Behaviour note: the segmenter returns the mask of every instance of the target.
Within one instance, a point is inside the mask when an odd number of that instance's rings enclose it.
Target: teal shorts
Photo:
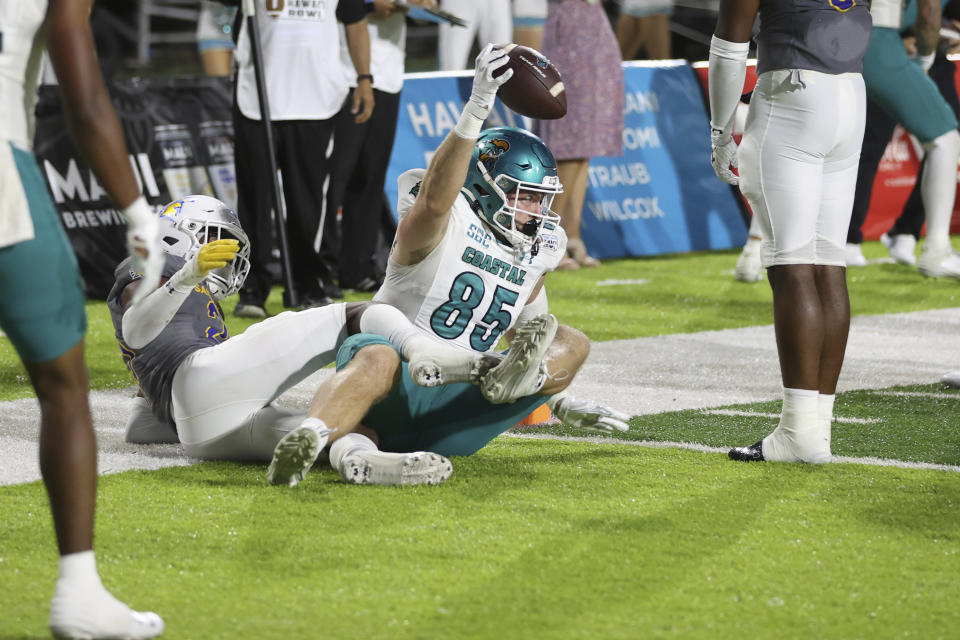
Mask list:
[[[78,343],[83,337],[86,329],[85,300],[83,286],[75,256],[51,199],[46,185],[32,153],[13,147],[14,161],[23,186],[34,227],[34,238],[0,249],[0,325],[24,362],[39,363],[57,358]]]
[[[532,395],[508,404],[490,404],[482,395],[478,387],[467,384],[455,384],[431,388],[419,387],[408,376],[408,364],[403,362],[401,380],[388,397],[373,406],[361,422],[379,435],[381,450],[395,452],[430,451],[446,456],[459,455],[471,455],[489,443],[492,439],[518,423],[546,401],[546,396]],[[348,338],[338,351],[336,363],[337,370],[344,368],[362,347],[377,344],[394,345],[382,337],[369,334],[357,334]]]
[[[895,120],[922,142],[928,142],[958,127],[958,122],[952,110],[939,91],[936,85],[922,69],[907,56],[901,39],[896,29],[876,27],[872,29],[870,43],[863,62],[863,75],[868,97],[878,104]]]

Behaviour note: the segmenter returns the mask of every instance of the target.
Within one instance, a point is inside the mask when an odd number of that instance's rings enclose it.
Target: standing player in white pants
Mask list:
[[[140,193],[131,167],[120,121],[109,99],[98,64],[90,24],[91,0],[0,1],[0,300],[0,326],[18,353],[35,391],[41,414],[39,429],[39,463],[50,506],[59,554],[58,576],[51,604],[49,627],[55,637],[110,638],[152,638],[163,633],[163,620],[155,614],[135,612],[113,596],[101,582],[93,549],[97,480],[96,438],[88,402],[89,383],[84,358],[85,313],[83,288],[75,256],[33,152],[35,109],[44,48],[48,51],[59,82],[64,118],[72,138],[96,177],[122,213],[127,225],[128,248],[143,279],[157,283],[162,263],[154,216]],[[3,623],[11,622],[4,609]]]
[[[439,26],[438,39],[438,61],[440,70],[451,71],[466,69],[474,42],[504,44],[511,42],[513,27],[513,19],[510,0],[441,0],[441,9],[463,19],[467,26],[461,27],[445,23]]]
[[[730,134],[735,107],[742,89],[751,28],[759,11],[762,26],[758,36],[758,79],[739,152],[740,186],[760,224],[764,238],[761,255],[773,292],[775,326],[784,392],[780,423],[773,433],[751,446],[731,449],[732,459],[823,463],[831,460],[830,433],[834,398],[849,329],[849,300],[846,287],[844,249],[853,200],[858,160],[865,122],[865,91],[861,73],[863,56],[869,41],[871,21],[866,6],[854,0],[721,0],[718,24],[711,44],[709,85],[711,108],[712,163],[720,178],[736,185],[737,148]]]

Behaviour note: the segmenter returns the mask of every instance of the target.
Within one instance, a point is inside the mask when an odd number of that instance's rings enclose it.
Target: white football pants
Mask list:
[[[466,28],[443,23],[439,26],[438,41],[438,60],[440,70],[460,70],[473,68],[473,61],[468,59],[475,37],[481,50],[487,43],[506,44],[512,41],[513,20],[510,0],[441,0],[440,8],[459,17],[467,23]]]
[[[860,74],[830,75],[807,70],[775,70],[761,74],[751,100],[743,138],[738,151],[741,191],[747,199],[762,230],[763,242],[761,257],[763,267],[788,264],[807,264],[845,266],[844,251],[853,202],[860,150],[864,131],[866,102],[864,83]]]
[[[174,376],[172,390],[172,408],[180,439],[187,454],[195,457],[219,459],[269,461],[276,443],[289,431],[299,425],[305,413],[268,404],[285,391],[335,360],[337,350],[347,336],[345,304],[341,303],[297,312],[285,312],[254,325],[244,332],[217,345],[194,352],[180,365]]]

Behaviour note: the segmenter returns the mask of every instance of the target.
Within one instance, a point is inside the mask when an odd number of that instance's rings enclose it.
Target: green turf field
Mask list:
[[[694,442],[711,448],[751,443],[774,428],[779,402],[718,407],[723,413],[681,411],[633,418],[629,434],[595,443],[557,439],[588,434],[563,426],[534,430],[547,439],[501,437],[475,456],[454,459],[455,473],[445,485],[404,489],[343,486],[331,470],[315,471],[296,490],[265,486],[263,466],[222,463],[102,477],[97,526],[98,559],[105,584],[134,606],[153,608],[167,620],[166,638],[763,638],[957,638],[960,617],[960,472],[845,462],[824,466],[731,463],[722,452],[636,446],[641,441]],[[772,317],[767,283],[747,285],[731,280],[735,251],[606,263],[601,269],[551,275],[550,305],[563,322],[583,328],[595,341],[768,324]],[[843,393],[837,399],[832,451],[845,459],[870,457],[960,466],[960,393],[931,384]],[[45,626],[56,570],[56,554],[44,489],[37,483],[0,487],[0,639],[45,637]],[[955,282],[924,280],[913,270],[891,264],[878,264],[851,271],[849,281],[855,315],[960,307],[960,286]],[[100,389],[129,386],[102,303],[91,303],[89,357],[93,386]],[[30,395],[8,345],[0,339],[0,399]],[[866,244],[867,258],[886,253],[876,242]],[[248,325],[230,318],[234,333]],[[269,310],[280,311],[277,292]]]

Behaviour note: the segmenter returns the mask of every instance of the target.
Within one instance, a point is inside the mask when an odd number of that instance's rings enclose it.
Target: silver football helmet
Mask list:
[[[161,245],[163,252],[189,260],[204,243],[220,239],[235,239],[239,241],[240,247],[233,261],[223,267],[210,271],[205,280],[207,287],[215,299],[219,300],[234,294],[240,289],[250,270],[250,241],[240,225],[237,215],[226,205],[215,198],[203,195],[192,195],[173,202],[166,206],[160,216]]]

